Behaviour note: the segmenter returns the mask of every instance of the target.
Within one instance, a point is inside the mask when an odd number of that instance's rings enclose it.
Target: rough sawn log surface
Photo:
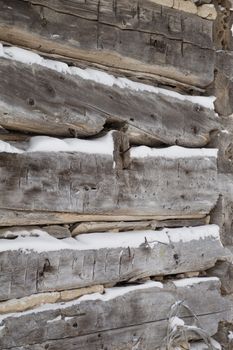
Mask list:
[[[229,320],[232,315],[230,302],[223,298],[219,292],[220,285],[217,278],[204,279],[198,278],[191,282],[184,280],[181,285],[172,282],[163,285],[157,282],[150,282],[146,285],[107,289],[105,294],[101,295],[97,293],[66,303],[46,305],[39,308],[21,313],[2,315],[1,320],[1,337],[0,342],[2,350],[8,349],[21,350],[25,349],[36,350],[42,349],[57,350],[62,348],[71,349],[90,350],[107,348],[111,349],[130,350],[138,343],[141,349],[150,350],[161,346],[166,334],[170,309],[175,302],[182,301],[197,315],[201,326],[210,335],[216,334],[219,320]],[[190,311],[181,307],[179,316],[188,324],[193,324],[194,318]],[[195,338],[195,334],[190,334],[190,339]]]
[[[0,157],[0,210],[16,210],[25,211],[25,217],[28,213],[40,211],[72,213],[84,215],[113,215],[117,216],[144,215],[179,217],[196,217],[208,214],[215,204],[218,198],[216,162],[215,155],[203,156],[177,157],[163,156],[131,157],[130,163],[126,169],[115,169],[112,155],[57,152],[34,152],[18,154],[1,152]],[[27,225],[26,217],[23,225]]]
[[[157,80],[163,80],[177,81],[189,85],[204,88],[214,80],[214,59],[215,55],[213,42],[214,22],[202,18],[198,16],[157,4],[153,1],[120,0],[116,1],[88,1],[88,3],[73,6],[73,2],[61,1],[43,1],[1,0],[0,6],[3,10],[0,14],[0,39],[11,44],[33,48],[42,52],[56,54],[91,63],[96,63],[106,67],[124,70],[129,73],[134,70],[138,75],[149,74],[154,75]]]
[[[163,143],[169,145],[175,144],[194,147],[204,146],[209,142],[211,133],[219,128],[219,119],[213,110],[203,107],[197,103],[185,100],[185,96],[175,97],[169,89],[163,93],[156,93],[145,91],[151,86],[141,86],[142,92],[135,84],[135,89],[127,87],[127,81],[121,83],[121,88],[116,84],[110,85],[103,80],[111,82],[112,77],[98,71],[93,71],[88,80],[76,75],[67,74],[36,64],[26,64],[0,57],[0,74],[2,78],[0,90],[0,125],[7,129],[60,136],[88,136],[97,134],[107,125],[114,123],[128,131],[130,138],[134,142],[143,144],[152,144]],[[99,82],[95,82],[95,75],[99,76]],[[23,55],[31,54],[25,51]],[[133,87],[133,82],[128,81]],[[85,75],[85,70],[81,75]],[[101,83],[101,73],[103,81]]]
[[[44,232],[33,231],[22,231],[18,238],[13,240],[7,239],[1,239],[0,258],[1,269],[0,282],[0,300],[4,300],[26,296],[34,293],[76,288],[98,284],[114,284],[118,282],[150,276],[177,274],[184,272],[205,270],[214,266],[217,260],[224,260],[229,255],[223,247],[220,241],[217,226],[206,226],[191,228],[163,229],[163,231],[142,231],[115,233],[102,233],[78,235],[76,239],[58,240]]]

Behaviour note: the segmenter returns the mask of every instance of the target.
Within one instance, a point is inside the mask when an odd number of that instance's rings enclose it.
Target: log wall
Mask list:
[[[233,255],[232,220],[233,196],[232,167],[233,155],[232,84],[233,80],[232,1],[190,0],[94,0],[81,1],[59,0],[0,0],[0,262],[0,349],[5,350],[58,350],[66,348],[70,350],[177,350],[232,349],[233,311]]]

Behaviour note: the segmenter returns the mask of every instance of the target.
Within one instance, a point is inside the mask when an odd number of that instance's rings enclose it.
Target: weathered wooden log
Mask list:
[[[176,274],[184,272],[205,270],[214,266],[217,260],[225,260],[229,254],[223,247],[220,241],[217,226],[206,226],[192,228],[166,229],[160,231],[140,231],[117,233],[102,233],[78,235],[76,239],[70,238],[63,240],[59,240],[40,230],[20,231],[17,239],[0,239],[0,260],[1,264],[0,285],[0,300],[16,298],[35,293],[85,287],[97,284],[114,284],[118,282],[150,276],[154,276]]]
[[[48,138],[36,138],[32,140],[31,144],[25,151],[14,148],[6,143],[2,144],[0,155],[0,208],[4,221],[0,220],[2,226],[14,225],[6,215],[7,210],[16,211],[24,211],[24,225],[31,224],[31,217],[38,212],[74,213],[81,215],[80,222],[86,214],[94,222],[96,216],[108,216],[112,222],[110,215],[121,217],[134,216],[156,217],[171,218],[194,218],[206,216],[214,206],[218,197],[216,163],[216,149],[187,149],[176,146],[160,149],[153,149],[146,147],[134,147],[124,156],[128,163],[121,168],[122,164],[118,162],[117,152],[113,150],[113,145],[110,135],[106,135],[103,139],[85,141],[74,139],[68,141]],[[6,153],[8,152],[22,152],[20,153]],[[51,223],[48,216],[47,223]]]
[[[127,72],[136,71],[138,75],[143,76],[145,72],[153,75],[156,80],[164,82],[163,76],[176,84],[175,80],[188,85],[204,88],[212,82],[214,77],[214,59],[213,40],[214,22],[202,18],[196,15],[163,6],[161,0],[158,4],[154,1],[117,0],[119,1],[92,1],[85,5],[64,1],[37,1],[1,0],[0,5],[2,9],[0,16],[0,40],[10,43],[38,50],[45,53],[50,53],[84,61],[88,63],[95,63],[110,68],[121,69]],[[192,4],[195,13],[196,6]],[[215,9],[211,6],[212,10],[216,13]],[[187,1],[181,2],[187,5]]]
[[[0,73],[2,80],[0,91],[0,125],[6,129],[54,135],[68,135],[84,136],[98,134],[108,124],[114,123],[126,130],[132,142],[151,145],[161,143],[171,145],[176,144],[194,147],[203,146],[209,142],[211,132],[220,127],[219,120],[212,108],[213,98],[182,95],[169,90],[161,89],[148,85],[137,83],[124,78],[116,78],[106,73],[89,69],[85,70],[69,67],[63,63],[45,59],[31,52],[12,48],[5,48],[0,56]]]
[[[224,320],[229,320],[232,315],[231,303],[219,294],[219,282],[217,278],[197,279],[182,280],[178,282],[171,282],[164,285],[157,282],[149,282],[141,286],[118,287],[107,289],[104,295],[96,293],[67,303],[49,304],[27,312],[2,315],[1,320],[1,335],[0,342],[2,350],[9,349],[28,349],[32,350],[45,349],[56,350],[64,348],[71,350],[84,349],[91,350],[104,348],[126,350],[132,350],[137,344],[142,349],[149,350],[159,348],[160,350],[166,336],[168,324],[168,316],[172,306],[180,301],[181,306],[176,317],[181,318],[185,324],[190,325],[195,323],[193,313],[198,317],[201,326],[207,334],[212,335],[216,333],[219,321]],[[193,332],[188,332],[187,339],[197,339],[201,337]],[[182,300],[188,308],[182,307]]]

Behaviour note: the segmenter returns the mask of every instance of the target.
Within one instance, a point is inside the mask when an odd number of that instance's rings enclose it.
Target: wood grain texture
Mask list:
[[[171,229],[167,235],[160,237],[160,231],[154,231],[153,242],[146,240],[147,230],[140,234],[139,244],[130,244],[126,247],[119,243],[109,248],[103,245],[102,248],[89,247],[92,241],[99,238],[98,234],[88,234],[88,239],[79,235],[77,240],[72,240],[66,245],[59,248],[55,248],[64,241],[53,238],[53,249],[49,248],[42,252],[33,251],[33,247],[29,248],[25,239],[25,244],[28,248],[24,250],[24,245],[19,245],[18,249],[14,249],[14,242],[3,238],[0,243],[4,246],[0,254],[1,271],[0,280],[0,300],[4,300],[26,296],[35,293],[77,288],[99,284],[114,284],[118,282],[150,276],[154,276],[176,274],[184,272],[205,270],[214,266],[217,260],[225,260],[229,254],[222,246],[221,241],[209,232],[206,225],[205,237],[200,239],[198,229],[187,230],[187,237],[178,239],[176,235],[183,235],[178,229]],[[46,249],[46,241],[39,237],[33,237],[35,247],[44,245]],[[83,239],[87,239],[89,243],[82,248],[79,243]],[[131,232],[132,240],[137,237],[139,232]],[[120,234],[115,233],[111,239],[118,239]],[[9,245],[9,250],[4,250],[5,242]],[[25,233],[26,238],[30,234]]]
[[[220,195],[217,204],[211,213],[211,217],[210,222],[216,224],[220,227],[221,233],[221,238],[224,245],[233,245],[233,234],[232,236],[233,220],[232,214],[233,208],[233,194],[232,177],[232,173],[225,173],[227,174],[220,173],[218,176],[219,182],[218,180],[218,184]]]
[[[171,307],[177,301],[184,300],[185,305],[189,306],[198,317],[201,325],[208,334],[216,334],[219,320],[228,320],[232,314],[230,302],[224,299],[219,292],[219,282],[215,280],[192,284],[192,287],[175,287],[174,283],[165,284],[163,288],[151,285],[150,287],[132,290],[125,288],[124,295],[117,295],[115,287],[115,297],[108,297],[110,290],[103,296],[94,295],[94,301],[90,295],[75,302],[49,307],[44,310],[35,309],[28,313],[5,315],[1,323],[1,349],[31,349],[35,350],[42,349],[57,350],[65,347],[70,350],[83,349],[91,350],[105,348],[113,350],[119,349],[131,350],[136,343],[140,345],[139,349],[150,349],[160,347],[166,334],[168,322],[167,317]],[[189,325],[195,321],[189,311],[181,308],[179,316]],[[195,339],[195,334],[189,334],[190,339]]]
[[[36,211],[30,210],[26,211],[22,210],[8,210],[0,209],[0,226],[13,226],[18,225],[22,226],[29,225],[38,225],[61,224],[68,224],[80,222],[87,222],[92,221],[103,222],[101,221],[109,222],[116,221],[114,222],[123,221],[129,222],[131,221],[154,220],[158,221],[171,220],[188,220],[192,219],[197,220],[205,218],[206,215],[200,214],[185,215],[181,213],[180,215],[125,215],[111,215],[113,214],[105,215],[99,215],[91,214],[93,215],[70,213],[61,212],[41,211]]]
[[[75,4],[63,1],[34,1],[1,0],[1,14],[0,39],[11,44],[32,48],[42,52],[55,54],[102,65],[106,67],[112,67],[130,72],[136,70],[138,76],[147,73],[154,75],[155,80],[163,80],[164,77],[173,81],[177,81],[188,86],[207,87],[214,79],[213,22],[194,15],[159,5],[151,1],[122,0],[114,1],[90,1],[84,4]]]
[[[116,85],[110,86],[90,80],[85,80],[78,76],[58,72],[36,64],[30,65],[1,58],[0,63],[0,74],[2,78],[0,90],[0,123],[2,127],[10,130],[60,136],[87,136],[98,134],[107,125],[116,123],[120,128],[126,131],[131,141],[137,144],[154,144],[163,143],[169,145],[176,144],[191,147],[198,147],[206,145],[210,140],[210,133],[220,127],[220,121],[214,111],[194,103],[164,94],[133,90],[129,88],[121,88]]]
[[[220,50],[216,53],[216,57],[215,70],[216,68],[214,86],[215,84],[215,95],[217,98],[215,104],[217,112],[222,115],[227,116],[233,113],[233,105],[232,101],[233,97],[233,55],[232,51]]]
[[[221,282],[221,290],[224,295],[229,295],[233,294],[233,260],[231,257],[231,261],[221,261],[217,262],[215,266],[207,271],[208,276],[215,276],[219,278]]]
[[[233,137],[233,118],[231,114],[230,116],[226,117],[222,117],[222,130],[215,134],[215,137],[212,138],[210,145],[219,149],[218,154],[218,184],[219,192],[220,196],[216,206],[211,214],[211,222],[220,226],[221,232],[222,241],[224,245],[233,245],[233,220],[232,216],[233,208],[233,188],[232,184],[233,166],[233,145],[232,141]]]
[[[80,153],[50,152],[35,152],[19,154],[0,153],[0,209],[15,211],[35,212],[40,211],[71,213],[83,215],[130,216],[158,216],[170,218],[179,217],[183,218],[202,217],[209,213],[215,204],[218,197],[216,162],[216,158],[210,156],[206,157],[198,156],[188,158],[174,158],[155,156],[151,156],[144,158],[131,158],[130,163],[126,169],[113,168],[113,159],[111,155],[100,155]],[[25,217],[24,225],[28,224]]]
[[[190,219],[184,220],[186,219],[162,220],[161,221],[157,220],[133,221],[127,222],[122,221],[118,222],[83,222],[72,225],[70,229],[72,236],[75,236],[82,233],[107,232],[113,231],[118,232],[134,230],[140,230],[153,229],[165,227],[181,227],[198,226],[210,223],[208,215],[207,217],[194,219]],[[1,229],[0,231],[0,237],[1,235]]]

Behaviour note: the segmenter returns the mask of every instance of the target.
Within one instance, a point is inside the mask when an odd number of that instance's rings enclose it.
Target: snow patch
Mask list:
[[[55,318],[51,320],[48,320],[47,323],[52,323],[58,321],[59,321],[63,318],[60,317],[62,316],[60,315]]]
[[[131,292],[137,290],[151,288],[157,287],[158,288],[163,288],[163,284],[159,282],[153,281],[148,281],[143,284],[124,287],[117,287],[109,288],[105,289],[105,293],[104,294],[96,293],[91,294],[80,297],[79,301],[96,300],[107,301],[113,299]]]
[[[231,343],[233,340],[233,331],[229,331],[228,334],[228,338]]]
[[[130,247],[135,248],[145,245],[146,247],[148,243],[151,248],[158,244],[170,244],[180,242],[186,242],[209,238],[220,241],[219,231],[219,227],[216,225],[206,225],[197,227],[170,228],[172,229],[165,228],[160,231],[147,230],[143,231],[132,231],[115,233],[100,233],[84,234],[78,235],[74,238],[63,239],[65,241],[76,240],[81,248],[81,249],[85,250],[90,249],[113,248],[121,247],[124,248]]]
[[[140,146],[136,147],[132,147],[130,150],[130,156],[133,158],[157,157],[173,158],[180,158],[201,157],[217,157],[218,149],[196,148],[186,148],[179,146],[173,146],[165,148],[151,148],[147,146]]]
[[[65,322],[70,320],[75,318],[73,317],[75,316],[71,317],[65,317],[64,320]]]
[[[229,131],[225,129],[222,129],[220,132],[222,133],[229,134]]]
[[[60,139],[52,137],[46,136],[39,136],[31,137],[28,146],[26,150],[22,150],[13,146],[6,142],[0,140],[0,152],[13,153],[19,153],[42,152],[76,152],[92,154],[102,154],[109,155],[113,156],[114,146],[113,141],[112,132],[110,132],[102,137],[94,139],[88,140],[74,138]]]
[[[27,231],[22,230],[16,231],[15,228],[12,232],[9,228],[5,233],[6,236],[18,235],[18,237],[12,240],[8,239],[2,239],[0,243],[0,252],[3,251],[20,250],[26,252],[35,251],[39,253],[45,251],[66,250],[64,249],[75,250],[89,250],[125,248],[132,247],[130,248],[148,247],[153,249],[157,244],[165,244],[167,245],[179,242],[186,242],[209,238],[220,241],[219,233],[219,229],[217,225],[204,225],[204,226],[185,228],[173,228],[169,229],[165,228],[160,231],[149,230],[120,232],[116,234],[112,232],[102,233],[96,233],[82,234],[78,235],[74,238],[68,238],[60,240],[50,235],[46,232],[38,229],[34,229]]]
[[[39,55],[31,51],[23,49],[16,47],[5,47],[0,43],[0,57],[17,61],[30,65],[35,64],[40,65],[49,69],[54,70],[60,73],[73,75],[85,80],[90,80],[95,82],[101,84],[112,87],[112,86],[116,86],[122,89],[128,89],[136,91],[148,92],[172,97],[182,101],[189,101],[193,103],[198,104],[206,108],[214,110],[214,102],[216,98],[213,96],[208,96],[210,97],[183,95],[173,91],[161,88],[156,87],[149,85],[132,81],[126,78],[117,78],[110,74],[94,69],[89,68],[85,69],[74,67],[69,67],[66,63],[49,59],[45,59]]]
[[[0,152],[13,153],[23,153],[23,150],[22,150],[10,145],[10,144],[4,141],[0,140]]]
[[[38,229],[34,229],[26,231],[27,230],[18,230],[20,231],[12,230],[11,232],[10,228],[5,232],[6,236],[18,235],[18,237],[14,239],[2,239],[0,242],[0,252],[7,251],[21,250],[26,253],[30,253],[30,251],[35,251],[39,253],[47,251],[54,251],[63,249],[72,249],[72,246],[67,244],[62,240],[57,239],[50,235],[46,232]]]
[[[195,284],[197,284],[205,282],[214,281],[218,281],[219,283],[219,278],[215,277],[194,277],[192,278],[186,278],[178,280],[172,281],[175,286],[178,287],[189,287]]]
[[[216,240],[220,240],[219,231],[219,227],[216,225],[202,225],[204,226],[194,227],[186,227],[174,229],[164,229],[169,238],[172,243],[176,243],[181,241],[184,242],[188,242],[191,240],[196,240],[205,239],[211,237]]]
[[[64,152],[73,153],[77,152],[91,154],[101,154],[110,155],[113,157],[114,148],[113,135],[113,130],[104,136],[98,138],[86,140],[85,139],[71,138],[61,139],[48,136],[37,136],[31,137],[25,150],[13,146],[9,143],[0,140],[0,152],[13,153],[20,153],[18,154],[34,152]],[[130,148],[130,156],[133,158],[160,157],[171,159],[187,158],[194,157],[217,157],[218,149],[196,148],[186,148],[179,146],[174,146],[163,148],[152,148],[145,146],[139,146]],[[113,169],[115,166],[115,162],[113,162]]]
[[[174,317],[172,317],[169,321],[169,325],[172,330],[176,330],[178,328],[176,327],[183,326],[185,325],[185,322],[180,318],[176,316]]]

